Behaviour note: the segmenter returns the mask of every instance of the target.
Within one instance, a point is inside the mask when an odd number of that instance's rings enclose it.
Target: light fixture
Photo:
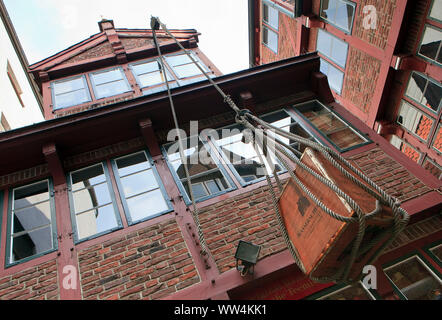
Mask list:
[[[257,262],[261,248],[261,246],[255,245],[249,242],[244,241],[240,240],[238,244],[236,254],[235,252],[236,263],[236,267],[243,277],[249,274],[253,275],[254,271],[254,267]]]

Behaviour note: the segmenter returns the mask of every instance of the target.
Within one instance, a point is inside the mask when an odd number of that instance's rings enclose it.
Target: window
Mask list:
[[[344,79],[344,72],[343,72],[325,60],[321,58],[320,61],[320,70],[323,74],[327,75],[328,81],[331,89],[333,89],[336,93],[340,95],[342,92],[343,83]]]
[[[216,135],[213,135],[212,138],[220,153],[240,182],[244,186],[253,182],[266,176],[266,170],[263,170],[259,156],[256,152],[253,144],[243,142],[244,132],[250,130],[238,125],[234,125],[218,130]],[[277,172],[279,172],[283,170],[276,159],[273,152],[269,150],[268,158],[264,156],[262,149],[258,147],[267,170],[268,173],[273,173],[275,167]]]
[[[11,128],[6,118],[3,113],[3,112],[0,111],[0,132],[2,132],[6,131],[11,130]]]
[[[413,72],[410,77],[410,78],[406,92],[407,96],[420,104],[438,114],[441,104],[442,92],[442,86],[434,80],[430,78],[420,74]]]
[[[69,107],[91,101],[91,99],[88,88],[85,76],[80,76],[72,78],[56,81],[51,83],[53,101],[54,109],[57,109]]]
[[[155,87],[159,91],[165,90],[164,86],[157,87],[159,85],[163,85],[165,82],[165,77],[164,72],[161,68],[161,63],[157,60],[147,62],[143,62],[130,65],[131,70],[135,77],[139,86],[142,88],[150,88]],[[166,68],[168,83],[175,80],[169,71]],[[148,93],[153,93],[154,89],[150,89]]]
[[[146,153],[143,151],[135,154],[119,158],[113,161],[114,170],[117,180],[129,224],[140,222],[157,216],[170,211],[172,208],[158,174],[155,168],[150,162]]]
[[[31,258],[42,255],[56,249],[56,234],[55,213],[53,199],[51,195],[52,191],[52,186],[48,180],[13,189],[11,193],[11,199],[10,212],[8,224],[8,240],[7,263],[10,265],[29,260]]]
[[[184,53],[185,54],[171,55],[165,57],[167,63],[172,69],[179,79],[183,79],[195,76],[204,75],[188,55]],[[193,58],[204,71],[208,73],[208,68],[199,60],[193,52],[190,52]]]
[[[22,107],[26,107],[25,106],[22,100],[21,95],[23,94],[22,90],[14,73],[9,61],[7,61],[7,71],[8,77],[13,87],[17,97]]]
[[[418,54],[428,59],[438,63],[442,63],[442,55],[441,48],[442,38],[442,34],[441,30],[435,27],[428,25],[426,25],[423,35],[421,44]]]
[[[348,33],[351,33],[355,12],[356,4],[350,1],[340,0],[321,0],[321,9],[320,16],[329,23],[342,30]]]
[[[425,141],[427,141],[429,137],[434,121],[433,119],[417,109],[407,102],[403,100],[402,102],[398,117],[397,122],[406,129],[420,138]]]
[[[318,51],[341,67],[345,69],[348,51],[348,44],[340,39],[321,29],[318,30],[317,49]]]
[[[441,299],[442,281],[418,256],[414,256],[409,258],[390,267],[384,269],[385,273],[394,286],[399,292],[400,296],[404,299],[411,300],[434,300]]]
[[[442,126],[440,123],[432,145],[434,149],[440,153],[442,153]]]
[[[317,128],[319,132],[341,152],[347,151],[356,147],[370,143],[371,141],[364,137],[335,114],[317,101],[313,101],[300,105],[294,106],[295,111],[315,127]]]
[[[196,201],[203,201],[233,189],[233,183],[227,175],[224,169],[215,158],[212,157],[209,147],[196,136],[183,140],[185,160],[187,164],[191,181],[193,193]],[[175,178],[182,193],[186,195],[185,200],[187,204],[191,203],[184,166],[181,160],[178,141],[164,146],[164,154],[167,159],[169,167]]]
[[[90,78],[93,86],[96,99],[100,99],[116,95],[125,93],[130,91],[131,89],[121,68],[116,68],[97,72],[90,74]]]
[[[316,300],[374,300],[373,296],[365,287],[360,281],[357,284],[345,287],[337,290],[331,293],[321,297]]]
[[[263,24],[262,29],[263,39],[263,43],[274,52],[278,54],[278,38],[279,16],[279,11],[274,8],[264,3],[263,4]]]
[[[418,163],[419,163],[420,160],[422,156],[423,155],[419,152],[413,147],[398,137],[394,135],[393,135],[390,140],[391,144],[402,152],[408,157],[414,161]]]
[[[442,0],[433,0],[432,6],[430,10],[429,17],[431,19],[435,20],[439,22],[442,22]]]
[[[88,239],[121,228],[121,223],[112,193],[111,192],[112,188],[104,164],[98,164],[93,166],[72,172],[69,175],[71,208],[73,224],[76,230],[76,240],[79,241]]]
[[[429,249],[429,250],[433,256],[438,260],[435,261],[439,262],[439,266],[442,262],[442,244],[438,244],[440,245],[434,246],[435,247]]]

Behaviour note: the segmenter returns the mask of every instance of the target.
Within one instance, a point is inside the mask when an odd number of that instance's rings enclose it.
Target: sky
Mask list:
[[[150,15],[157,16],[169,29],[195,29],[202,34],[199,38],[199,47],[218,68],[225,74],[234,72],[248,68],[248,19],[247,0],[106,0],[4,0],[10,16],[30,64],[37,62],[91,36],[99,32],[98,23],[102,18],[114,20],[115,28],[130,28],[145,29],[150,28]]]

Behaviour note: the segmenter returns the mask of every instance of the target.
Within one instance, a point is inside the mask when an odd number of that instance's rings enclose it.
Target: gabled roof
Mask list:
[[[112,20],[104,20],[98,23],[102,31],[51,56],[31,65],[30,70],[39,80],[46,73],[50,78],[62,76],[65,68],[68,74],[73,67],[90,63],[96,64],[104,60],[108,60],[107,65],[115,64],[115,58],[119,63],[129,60],[133,57],[142,52],[150,51],[155,52],[152,29],[115,29]],[[178,40],[188,47],[196,46],[199,34],[195,29],[172,29],[171,32]],[[162,29],[157,32],[160,45],[164,46],[176,44]]]

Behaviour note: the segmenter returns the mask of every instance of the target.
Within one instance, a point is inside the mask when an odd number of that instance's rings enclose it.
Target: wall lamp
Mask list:
[[[240,240],[237,247],[237,250],[235,254],[236,262],[236,268],[244,278],[247,274],[254,275],[254,267],[257,262],[261,248],[261,246],[255,245],[249,242],[244,241]]]

